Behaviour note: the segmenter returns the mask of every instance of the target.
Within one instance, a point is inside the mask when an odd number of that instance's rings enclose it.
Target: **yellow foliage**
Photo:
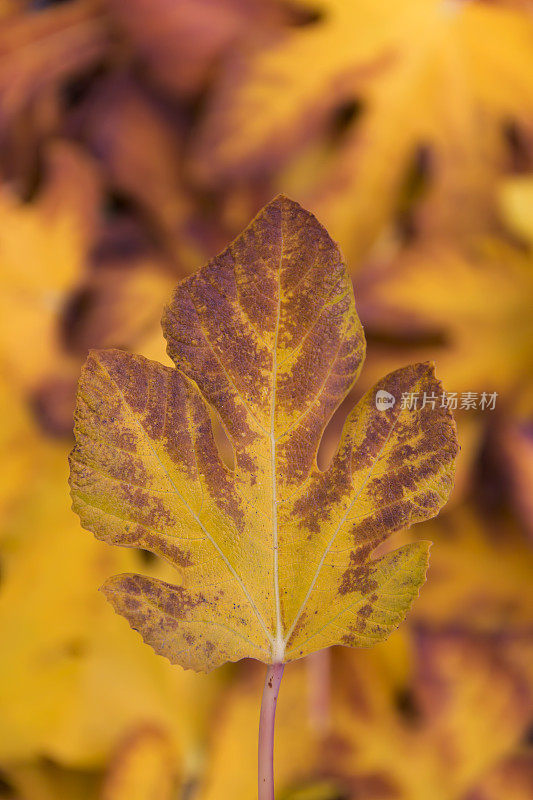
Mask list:
[[[221,257],[211,262],[279,191],[316,213],[346,255],[356,304],[369,347],[360,377],[326,426],[330,413],[349,386],[337,362],[319,397],[329,407],[317,420],[313,448],[320,438],[316,481],[287,469],[275,489],[287,501],[278,516],[279,621],[285,638],[301,607],[287,659],[351,636],[351,644],[378,638],[397,623],[414,595],[425,567],[426,540],[434,542],[424,588],[403,625],[369,651],[332,648],[286,666],[276,719],[276,800],[528,800],[533,794],[531,631],[533,626],[533,18],[531,0],[0,0],[0,798],[3,800],[252,800],[256,791],[257,724],[264,667],[248,660],[205,677],[155,655],[97,591],[102,583],[115,588],[120,574],[142,575],[151,587],[184,587],[211,600],[226,591],[233,629],[251,642],[233,636],[196,610],[195,641],[181,658],[205,667],[200,635],[216,646],[209,663],[250,654],[270,661],[278,627],[271,532],[273,529],[270,437],[233,448],[240,441],[225,405],[233,382],[249,406],[239,413],[255,429],[251,414],[269,432],[271,368],[253,360],[273,344],[263,257],[241,274],[240,303],[254,329],[244,340],[232,338],[232,324],[242,324],[230,282],[217,294]],[[119,520],[109,536],[109,511],[130,516],[123,485],[89,472],[88,464],[108,472],[109,450],[87,447],[85,492],[108,514],[97,521],[107,537],[134,547],[112,547],[82,530],[69,505],[66,455],[71,450],[76,384],[90,349],[118,348],[113,357],[159,375],[175,375],[172,355],[188,377],[189,411],[203,412],[186,431],[208,443],[221,474],[247,476],[237,486],[245,510],[239,547],[229,547],[236,527],[229,493],[222,512],[207,490],[199,501],[199,482],[183,481],[188,501],[241,578],[265,623],[266,635],[246,601],[233,603],[237,583],[206,543],[188,542],[190,566],[169,559],[168,544],[179,529],[194,537],[186,511],[166,493],[165,512],[173,516],[157,519],[159,556],[148,550],[145,527],[154,505],[143,493],[129,542]],[[396,533],[358,564],[345,563],[354,548],[346,528],[320,570],[335,573],[333,584],[318,581],[302,607],[334,520],[347,512],[326,490],[355,418],[375,420],[371,389],[387,373],[406,375],[406,364],[432,360],[447,392],[456,393],[460,450],[451,500],[436,520],[405,525],[428,516],[427,508],[385,520]],[[331,591],[344,572],[351,589],[362,575],[356,571],[398,551],[420,554],[419,574],[403,596],[389,599],[396,610],[378,623],[358,614],[345,626],[346,599],[359,593]],[[304,371],[296,373],[278,420],[280,430],[305,408],[309,376],[319,381],[334,326],[325,330],[317,309],[322,288],[304,281],[310,323],[315,323]],[[174,303],[169,357],[159,321],[175,285],[210,261],[187,283],[227,377],[203,350],[188,307]],[[125,426],[140,447],[154,489],[168,490],[148,451],[151,440],[139,445],[139,409],[130,413],[112,389],[121,430]],[[384,501],[371,501],[368,484],[352,507],[365,531]],[[388,463],[380,476],[382,495],[394,493],[395,468]],[[280,318],[278,364],[291,353],[283,338],[289,317]],[[350,302],[347,319],[360,345],[361,328]],[[493,410],[480,408],[482,393],[497,393]],[[212,581],[191,576],[202,557]],[[294,466],[304,460],[303,436],[295,440]],[[172,419],[173,435],[180,433],[181,400]],[[339,268],[336,258],[325,262],[325,280]],[[178,638],[192,633],[172,615]],[[309,492],[306,515],[294,504]],[[302,317],[291,332],[298,337],[308,324]],[[115,454],[113,464],[122,465],[131,457]],[[464,393],[475,406],[460,408]]]
[[[34,386],[52,371],[60,356],[58,320],[66,299],[80,280],[83,273],[97,192],[97,179],[91,164],[84,155],[69,147],[61,146],[52,151],[50,158],[50,177],[41,196],[32,205],[24,205],[5,186],[0,196],[0,269],[2,277],[2,291],[0,295],[0,366],[10,379],[25,388]]]
[[[146,648],[124,622],[114,615],[96,589],[106,577],[121,569],[141,568],[142,560],[138,553],[107,548],[82,531],[71,511],[65,490],[67,449],[61,444],[44,446],[32,481],[32,503],[21,500],[4,527],[1,545],[3,578],[0,600],[0,634],[4,643],[4,654],[0,666],[0,703],[3,709],[0,730],[0,760],[21,760],[44,754],[70,766],[88,766],[105,763],[118,742],[134,727],[149,723],[163,730],[170,739],[175,756],[194,772],[210,702],[218,682],[173,668]]]

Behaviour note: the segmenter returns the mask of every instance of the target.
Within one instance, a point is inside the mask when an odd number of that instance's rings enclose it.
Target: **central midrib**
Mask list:
[[[277,352],[281,310],[281,269],[283,257],[283,219],[281,219],[280,228],[280,254],[278,268],[278,293],[272,363],[271,405],[270,414],[270,450],[272,485],[271,489],[272,495],[272,523],[274,588],[276,619],[276,634],[272,646],[272,659],[274,663],[283,661],[285,650],[281,617],[279,582],[278,524],[277,493],[276,442],[275,424],[276,420],[276,400],[277,378]]]

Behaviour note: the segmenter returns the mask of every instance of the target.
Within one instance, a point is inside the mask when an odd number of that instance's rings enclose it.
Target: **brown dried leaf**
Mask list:
[[[170,93],[187,98],[203,90],[220,60],[233,50],[239,40],[249,41],[288,16],[281,5],[271,0],[181,0],[179,5],[171,0],[107,0],[107,4],[131,41],[136,57],[140,59],[150,79]]]
[[[77,74],[97,62],[106,50],[108,35],[98,3],[91,0],[77,0],[39,13],[29,13],[23,9],[4,20],[0,29],[0,105],[2,109],[2,126],[12,122],[13,118],[40,94]]]

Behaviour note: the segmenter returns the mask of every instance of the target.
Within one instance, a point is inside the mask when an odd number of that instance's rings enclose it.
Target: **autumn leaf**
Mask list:
[[[3,523],[1,549],[3,579],[0,589],[0,630],[5,649],[0,668],[0,702],[3,708],[0,735],[0,759],[21,761],[41,753],[57,758],[69,754],[71,761],[83,735],[62,735],[78,686],[91,625],[97,625],[103,609],[97,599],[86,590],[87,585],[103,579],[123,564],[131,563],[132,550],[126,560],[114,557],[113,551],[106,556],[104,545],[88,540],[76,526],[76,521],[69,512],[61,486],[66,477],[62,463],[66,455],[64,446],[43,443],[32,451],[38,469],[28,474],[32,484],[32,503],[24,497]],[[61,576],[56,573],[57,562],[62,559],[69,567]]]
[[[330,747],[326,769],[344,779],[347,797],[355,798],[364,787],[382,787],[378,797],[406,800],[424,800],[429,796],[449,800],[461,800],[484,779],[487,772],[519,753],[532,711],[532,684],[531,661],[533,642],[531,631],[476,633],[455,627],[439,630],[423,627],[415,633],[412,650],[413,668],[405,686],[397,693],[378,659],[375,666],[358,664],[349,651],[342,654],[335,682],[336,718],[335,735]],[[492,732],[487,742],[486,731]]]
[[[1,478],[0,483],[0,544],[5,533],[4,522],[12,510],[26,493],[26,482],[34,477],[35,473],[36,456],[42,445],[38,430],[23,402],[23,398],[3,375],[0,375],[0,412],[9,423],[0,427]]]
[[[43,759],[33,762],[14,762],[2,771],[3,781],[2,786],[9,793],[5,796],[11,800],[55,800],[59,798],[66,800],[98,800],[98,777],[90,773],[62,768],[50,760]]]
[[[131,734],[115,755],[102,789],[101,800],[171,800],[173,795],[174,773],[171,748],[164,734],[156,728],[145,727]]]
[[[280,633],[289,665],[282,681],[275,728],[275,798],[285,800],[529,800],[533,795],[532,754],[533,482],[533,29],[532,0],[168,0],[0,0],[0,796],[10,800],[115,800],[160,794],[200,800],[250,800],[265,783],[257,758],[258,695],[283,665],[273,664]],[[447,492],[452,449],[430,444],[450,423],[431,403],[421,415],[401,408],[400,391],[441,394],[427,361],[432,361],[447,392],[477,392],[477,409],[455,411],[461,448],[445,512],[428,521]],[[286,206],[265,212],[232,247],[180,286],[165,321],[172,359],[159,321],[177,283],[221,251],[278,190],[315,212],[346,257],[369,356],[359,376],[362,336],[337,251],[315,220]],[[75,501],[92,536],[70,510],[67,475],[77,380],[90,348],[78,402]],[[329,643],[373,644],[402,618],[423,576],[427,555],[420,539],[433,541],[427,582],[405,622],[385,640],[369,648],[329,647]],[[174,661],[201,669],[252,654],[207,675],[174,665],[146,645],[137,631]],[[375,408],[376,391],[400,386],[394,408]],[[498,392],[495,410],[479,410],[481,392]],[[373,462],[382,426],[393,433]],[[146,587],[143,596],[127,597],[120,586]],[[103,582],[119,612],[96,590]],[[259,725],[259,750],[270,739]]]
[[[91,0],[78,0],[62,8],[49,9],[42,13],[29,14],[22,8],[7,16],[0,32],[0,45],[2,52],[2,64],[0,70],[0,102],[2,109],[2,127],[38,97],[58,84],[93,66],[106,50],[108,34],[103,24],[103,16],[96,3]]]
[[[533,411],[531,390],[526,398],[527,408],[511,407],[510,412],[500,423],[495,432],[495,459],[502,474],[506,475],[508,479],[503,488],[529,536],[533,538],[533,504],[530,490],[533,473]]]
[[[533,201],[533,181],[530,175],[510,178],[503,182],[500,189],[500,205],[503,216],[511,230],[524,240],[529,245],[530,251],[533,247],[533,225],[532,221]]]
[[[59,142],[47,150],[46,167],[42,188],[33,202],[25,204],[6,186],[0,194],[0,213],[3,222],[0,234],[0,268],[2,272],[2,290],[0,294],[0,363],[13,382],[24,389],[35,388],[57,365],[61,349],[59,321],[66,299],[82,279],[90,240],[95,224],[95,210],[99,197],[99,179],[92,160],[71,144]]]
[[[421,221],[425,228],[455,238],[494,229],[497,206],[497,176],[508,167],[510,153],[503,131],[511,119],[518,126],[527,122],[533,103],[531,84],[523,78],[533,67],[532,51],[533,31],[530,15],[499,7],[495,4],[413,0],[405,5],[413,15],[403,41],[394,52],[398,58],[367,93],[368,112],[335,153],[322,180],[305,196],[355,260],[372,244],[395,211],[407,173],[421,152],[426,154],[429,165],[429,208],[424,211]]]
[[[318,123],[340,103],[353,98],[354,89],[365,85],[369,77],[381,71],[389,61],[385,46],[394,41],[405,22],[401,15],[402,10],[408,19],[413,16],[412,3],[402,5],[390,0],[379,7],[368,1],[347,4],[339,0],[326,0],[318,4],[319,17],[315,24],[286,30],[257,47],[235,54],[235,64],[230,61],[219,79],[219,86],[211,99],[199,138],[195,141],[198,157],[198,170],[210,181],[226,179],[238,172],[240,176],[265,174],[294,148],[313,134]]]
[[[173,95],[188,98],[205,89],[217,63],[235,47],[236,41],[258,37],[290,15],[286,9],[271,0],[183,0],[178,6],[167,0],[131,0],[126,4],[121,0],[107,0],[110,11],[133,46],[151,81]]]
[[[102,587],[108,599],[155,650],[181,665],[203,670],[246,657],[269,662],[290,661],[335,643],[368,646],[384,638],[401,621],[424,579],[429,543],[420,541],[373,560],[372,552],[390,533],[435,515],[451,490],[456,441],[451,412],[438,406],[413,411],[401,406],[403,391],[442,391],[429,364],[416,364],[391,373],[366,394],[347,419],[336,455],[325,473],[316,468],[316,453],[325,425],[359,374],[364,352],[364,335],[355,311],[351,285],[337,247],[313,216],[285,197],[273,200],[227,250],[178,286],[162,322],[176,371],[120,351],[94,351],[88,358],[80,381],[75,428],[77,444],[71,455],[72,504],[85,526],[106,542],[146,548],[168,560],[177,570],[176,586],[139,575],[118,575]],[[214,444],[208,403],[218,412],[234,450],[235,470],[224,465]],[[375,400],[390,393],[398,401],[380,411]]]
[[[495,763],[519,749],[528,727],[533,709],[533,660],[533,640],[531,629],[483,633],[473,633],[463,629],[439,632],[421,631],[417,637],[418,665],[413,678],[420,710],[428,722],[428,727],[444,766],[446,753],[453,758],[457,766],[450,781],[459,795]],[[490,744],[482,740],[483,730],[492,730]],[[485,703],[484,712],[477,715],[471,711]],[[491,700],[486,689],[493,686]],[[442,703],[443,694],[447,694],[447,703]]]
[[[467,795],[466,800],[500,800],[504,798],[508,800],[528,800],[533,786],[533,760],[530,753],[524,747],[524,750],[512,756],[495,766],[475,789]]]
[[[397,346],[388,346],[391,341],[402,343],[405,358],[424,358],[437,350],[443,378],[454,392],[505,392],[522,382],[529,372],[533,356],[531,345],[533,328],[530,309],[533,292],[533,275],[529,258],[521,251],[502,240],[470,241],[469,246],[459,247],[444,238],[423,238],[388,261],[374,264],[362,270],[357,280],[360,293],[360,310],[366,326],[367,334],[380,340],[374,352],[373,372],[386,368],[397,355]]]
[[[496,176],[506,165],[509,152],[502,132],[507,121],[525,122],[533,106],[533,94],[527,77],[533,68],[533,29],[529,14],[499,7],[495,4],[433,0],[390,1],[377,4],[369,0],[348,3],[337,0],[321,0],[315,24],[289,29],[263,46],[239,52],[222,75],[194,145],[196,173],[209,184],[248,177],[270,177],[274,168],[289,160],[291,167],[303,144],[327,138],[332,142],[320,172],[312,171],[301,194],[354,261],[371,245],[397,209],[406,175],[421,151],[430,154],[431,176],[440,199],[425,220],[435,230],[437,210],[442,225],[476,230],[494,219]],[[337,115],[350,108],[358,113],[349,114],[341,140],[330,139]]]
[[[54,763],[85,771],[106,766],[118,745],[131,731],[148,724],[162,731],[171,744],[174,767],[182,767],[187,778],[195,773],[213,702],[219,691],[221,675],[207,676],[177,669],[145,647],[123,618],[114,615],[103,597],[94,591],[94,586],[118,571],[145,569],[149,574],[168,578],[172,567],[155,563],[148,566],[139,551],[109,547],[84,533],[70,510],[66,490],[68,445],[36,438],[29,451],[32,461],[24,476],[32,484],[32,502],[21,492],[0,521],[0,559],[3,577],[0,586],[0,632],[4,651],[0,666],[0,704],[3,710],[0,731],[0,765],[21,766],[36,763],[43,754]],[[9,451],[2,451],[2,465],[21,472]],[[70,797],[58,790],[49,797]],[[58,565],[68,565],[68,569],[58,569]]]
[[[76,113],[76,129],[88,148],[101,163],[113,189],[143,213],[148,229],[158,236],[164,248],[183,261],[187,248],[194,247],[190,241],[191,201],[185,190],[182,174],[182,160],[184,121],[177,114],[172,117],[124,72],[97,83]]]
[[[533,642],[531,631],[474,633],[456,628],[437,631],[422,627],[414,639],[414,669],[405,693],[407,709],[401,712],[382,698],[388,690],[382,676],[365,673],[351,660],[345,659],[346,679],[339,678],[337,746],[331,754],[330,768],[337,768],[355,788],[359,776],[381,774],[383,784],[390,789],[382,795],[411,800],[424,800],[429,796],[450,800],[460,800],[484,778],[486,773],[504,760],[519,753],[532,711],[532,683],[531,660]]]
[[[126,257],[111,257],[98,261],[97,268],[90,273],[75,295],[72,304],[74,312],[67,316],[64,335],[70,352],[84,356],[90,348],[118,347],[130,350],[135,349],[143,355],[167,362],[160,322],[161,309],[175,283],[174,277],[155,256],[153,252],[141,252]]]
[[[421,623],[428,627],[459,626],[467,619],[470,630],[488,631],[496,629],[509,631],[527,628],[533,616],[533,598],[529,589],[533,580],[533,553],[522,528],[509,513],[486,521],[471,504],[463,504],[428,524],[426,533],[434,543],[432,562],[427,585],[413,612],[411,620],[415,625]],[[402,544],[414,539],[410,531],[400,536]]]

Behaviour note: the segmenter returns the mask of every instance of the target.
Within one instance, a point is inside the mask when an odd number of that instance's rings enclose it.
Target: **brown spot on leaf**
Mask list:
[[[372,605],[369,603],[364,604],[359,610],[358,614],[362,617],[368,617],[372,613],[373,609]]]
[[[356,591],[364,595],[371,593],[378,588],[378,584],[376,580],[371,577],[371,567],[367,564],[360,564],[358,560],[350,557],[350,565],[345,571],[342,576],[338,591],[342,595]]]

